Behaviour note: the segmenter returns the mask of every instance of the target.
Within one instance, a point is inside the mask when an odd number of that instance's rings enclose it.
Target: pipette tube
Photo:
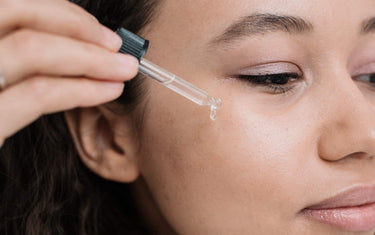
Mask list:
[[[122,28],[117,30],[117,34],[122,38],[123,42],[122,46],[119,52],[134,55],[139,61],[139,72],[147,76],[152,78],[158,82],[166,87],[188,99],[201,106],[210,106],[211,110],[210,116],[212,120],[216,119],[217,110],[221,107],[221,101],[219,98],[215,98],[211,97],[208,93],[188,82],[183,79],[153,63],[144,58],[143,58],[147,50],[149,45],[149,41],[142,38]]]
[[[216,99],[211,97],[208,93],[177,76],[167,71],[147,60],[143,58],[140,62],[139,71],[143,74],[152,78],[161,84],[188,99],[199,105],[204,106],[202,105],[210,106],[214,105],[215,106],[219,106],[220,101]]]

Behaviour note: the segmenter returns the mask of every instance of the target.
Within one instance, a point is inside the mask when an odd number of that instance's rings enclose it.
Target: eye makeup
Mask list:
[[[251,85],[257,87],[257,86],[264,87],[266,92],[273,94],[283,94],[290,91],[296,87],[296,83],[302,79],[302,73],[300,69],[295,65],[291,63],[283,62],[274,63],[258,65],[243,69],[232,77],[247,82]]]
[[[270,91],[274,94],[286,93],[287,92],[294,88],[293,84],[290,84],[302,78],[296,73],[281,73],[277,74],[273,74],[255,75],[237,75],[237,78],[248,82],[256,86],[263,86],[270,89]]]

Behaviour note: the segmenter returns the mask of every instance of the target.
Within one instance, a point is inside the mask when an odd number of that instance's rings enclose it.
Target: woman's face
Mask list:
[[[339,234],[345,231],[375,233],[375,204],[362,205],[375,202],[375,80],[375,32],[375,0],[235,0],[197,0],[193,1],[165,0],[155,18],[143,35],[152,42],[146,57],[201,88],[214,97],[220,97],[223,103],[216,121],[209,120],[209,108],[199,106],[147,78],[149,92],[146,99],[138,162],[141,173],[158,208],[174,230],[180,234]]]

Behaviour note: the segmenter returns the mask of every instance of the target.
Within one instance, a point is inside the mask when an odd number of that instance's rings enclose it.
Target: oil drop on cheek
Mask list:
[[[210,108],[210,118],[213,122],[214,121],[217,119],[218,111],[220,109],[221,105],[222,104],[221,99],[217,98],[212,98],[212,102]]]

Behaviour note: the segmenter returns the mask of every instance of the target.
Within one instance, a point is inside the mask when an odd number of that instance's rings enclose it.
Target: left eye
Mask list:
[[[375,83],[375,74],[366,74],[358,76],[355,79],[359,81],[367,82],[371,83]]]
[[[251,83],[258,85],[285,85],[289,83],[290,82],[297,80],[299,77],[299,75],[295,73],[282,73],[280,74],[275,74],[255,75],[238,75],[239,78],[249,81]]]
[[[269,89],[273,94],[284,93],[288,92],[286,91],[290,91],[295,87],[293,83],[301,78],[300,74],[294,73],[282,73],[278,74],[274,74],[254,75],[237,75],[236,77],[242,80],[244,80],[255,86],[262,86]]]

